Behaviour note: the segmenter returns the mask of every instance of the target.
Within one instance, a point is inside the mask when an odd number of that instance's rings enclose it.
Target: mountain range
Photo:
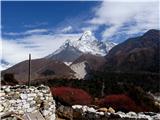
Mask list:
[[[77,40],[66,40],[64,44],[57,50],[51,54],[46,57],[46,58],[51,59],[57,60],[65,62],[70,62],[70,63],[77,59],[79,57],[83,54],[90,54],[100,56],[105,56],[111,48],[115,46],[117,44],[109,41],[105,42],[100,41],[96,39],[91,31],[85,31],[81,37]]]
[[[57,50],[44,58],[40,59],[36,59],[31,61],[32,80],[40,79],[45,78],[75,78],[82,79],[87,78],[89,73],[93,71],[108,71],[131,72],[159,72],[159,67],[160,60],[159,60],[160,30],[150,30],[143,35],[138,37],[128,39],[122,43],[116,45],[115,43],[107,42],[106,43],[96,40],[92,33],[89,31],[84,32],[82,36],[77,40],[68,40]],[[18,81],[27,81],[28,61],[24,61],[6,70],[2,71],[2,76],[7,73],[13,73]]]

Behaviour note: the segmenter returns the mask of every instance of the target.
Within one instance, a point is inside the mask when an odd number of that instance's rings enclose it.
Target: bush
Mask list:
[[[3,85],[17,85],[18,83],[18,81],[14,78],[14,74],[10,73],[6,73],[6,75],[5,73],[2,81],[1,81]]]
[[[131,98],[124,94],[120,94],[116,95],[109,95],[105,97],[102,99],[100,99],[98,104],[100,105],[98,106],[112,107],[117,111],[121,111],[126,112],[133,111],[138,112],[142,110],[139,106],[136,105],[136,104]]]
[[[71,105],[78,104],[83,105],[87,105],[91,104],[92,100],[92,98],[88,93],[81,89],[79,89],[68,87],[54,87],[56,88],[51,88],[51,90],[53,97],[63,104]]]

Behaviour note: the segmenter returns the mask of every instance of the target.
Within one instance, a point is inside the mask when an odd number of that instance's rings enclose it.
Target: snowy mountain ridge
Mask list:
[[[116,44],[111,42],[107,42],[105,43],[97,40],[91,31],[85,31],[81,37],[77,40],[66,40],[64,44],[57,50],[51,54],[49,55],[52,56],[58,54],[68,46],[71,46],[77,49],[83,53],[89,53],[95,55],[105,56],[112,47],[116,45]]]

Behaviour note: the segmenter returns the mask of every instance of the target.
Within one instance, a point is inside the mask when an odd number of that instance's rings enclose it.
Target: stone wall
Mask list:
[[[47,87],[42,85],[38,87],[34,87],[32,86],[28,88],[27,86],[1,86],[1,90],[0,95],[1,98],[0,103],[0,115],[2,115],[5,113],[9,112],[13,112],[19,115],[19,116],[23,116],[26,113],[33,113],[39,111],[40,111],[46,120],[55,120],[55,102],[53,99],[52,95],[51,95],[49,87]]]

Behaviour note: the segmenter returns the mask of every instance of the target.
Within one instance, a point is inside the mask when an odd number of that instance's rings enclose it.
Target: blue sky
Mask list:
[[[40,58],[45,56],[55,51],[59,47],[68,39],[77,39],[81,36],[84,31],[88,30],[92,31],[95,36],[98,40],[105,41],[109,41],[118,43],[122,42],[128,38],[137,36],[141,35],[145,32],[150,29],[159,29],[159,0],[106,0],[104,1],[58,1],[60,2],[52,1],[47,1],[35,2],[31,1],[26,2],[22,1],[16,2],[17,1],[8,2],[10,1],[2,2],[1,7],[1,11],[2,47],[0,47],[2,51],[2,55],[3,59],[13,64],[21,61],[27,59],[28,53],[32,53],[33,58]]]
[[[82,26],[82,24],[86,24],[82,21],[84,21],[91,18],[93,14],[91,9],[101,3],[99,2],[88,2],[78,1],[80,2],[72,1],[68,2],[68,1],[61,2],[55,1],[56,2],[50,1],[45,2],[43,1],[36,2],[30,1],[25,2],[23,1],[17,2],[13,1],[15,2],[2,2],[2,33],[14,33],[23,32],[32,29],[48,29],[53,33],[58,31],[53,31],[56,29],[61,29],[65,27],[71,26],[75,28],[73,32],[78,32],[82,31],[79,29],[78,31],[78,27]],[[10,36],[6,34],[2,34],[4,38],[5,37],[16,37],[14,36]]]

